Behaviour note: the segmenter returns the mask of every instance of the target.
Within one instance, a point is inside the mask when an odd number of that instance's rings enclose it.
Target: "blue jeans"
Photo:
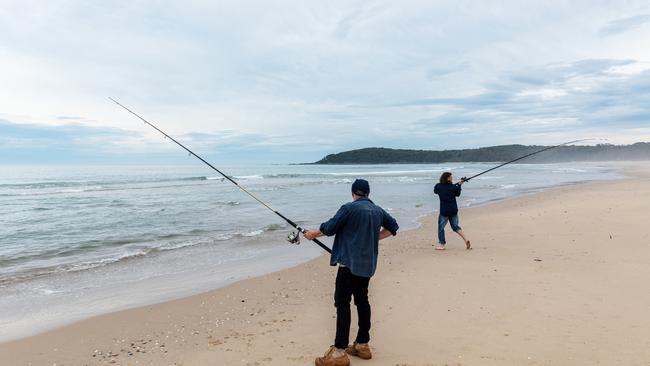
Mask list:
[[[458,215],[450,216],[443,216],[439,215],[438,220],[438,235],[439,243],[443,245],[447,244],[446,243],[445,238],[445,227],[449,221],[452,229],[455,233],[456,232],[462,229],[459,225],[459,220]]]

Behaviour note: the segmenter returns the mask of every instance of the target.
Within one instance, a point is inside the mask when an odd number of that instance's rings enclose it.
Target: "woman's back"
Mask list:
[[[456,197],[460,196],[461,192],[461,188],[460,184],[444,183],[437,183],[434,188],[434,193],[438,195],[440,199],[440,215],[445,216],[453,216],[457,215],[458,211]]]

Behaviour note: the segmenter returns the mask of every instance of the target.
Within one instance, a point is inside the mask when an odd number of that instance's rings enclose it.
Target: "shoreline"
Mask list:
[[[144,307],[153,306],[185,298],[204,294],[224,288],[238,282],[268,275],[287,269],[297,267],[318,259],[324,254],[317,248],[317,252],[314,248],[300,249],[305,253],[297,254],[293,253],[285,254],[296,250],[291,246],[272,248],[278,253],[272,254],[280,260],[284,257],[293,255],[294,259],[286,259],[284,264],[280,265],[267,264],[265,269],[256,269],[248,268],[244,271],[248,274],[237,277],[229,276],[220,281],[216,286],[206,287],[199,290],[187,290],[183,291],[175,290],[170,293],[154,297],[150,300],[146,300],[135,303],[128,303],[102,311],[95,311],[76,315],[60,321],[49,321],[47,326],[40,325],[29,330],[23,330],[12,336],[0,337],[0,345],[29,338],[70,326],[80,322],[103,316]],[[606,181],[626,179],[624,168],[620,166],[611,168],[618,171],[619,177],[609,177],[602,180],[570,181],[554,186],[550,186],[478,203],[474,205],[461,206],[461,210],[472,210],[482,207],[542,193],[551,190],[579,185],[586,185]],[[436,211],[411,217],[410,221],[399,231],[403,233],[420,229],[426,219],[437,215]],[[250,238],[251,245],[257,242],[270,239],[282,241],[280,237],[274,238],[272,233],[266,233],[269,235]],[[108,269],[100,267],[90,270],[96,272]],[[302,246],[311,245],[305,241]],[[119,266],[124,266],[124,263],[118,263]],[[179,281],[173,281],[177,286]],[[110,292],[111,288],[105,290]]]
[[[218,359],[229,364],[280,364],[304,364],[323,351],[333,332],[331,295],[334,271],[327,265],[326,256],[322,256],[302,264],[265,275],[244,280],[207,292],[162,303],[105,314],[26,338],[0,343],[0,361],[6,362],[5,354],[18,364],[54,362],[58,364],[100,364],[113,361],[118,364],[132,364],[136,359],[141,364],[170,364],[174,362],[197,366]],[[422,340],[412,339],[402,331],[408,324],[396,325],[384,317],[400,305],[381,293],[394,287],[403,287],[404,294],[418,294],[418,289],[407,284],[414,274],[411,266],[428,258],[439,265],[444,265],[431,249],[429,232],[433,221],[430,215],[421,219],[422,226],[382,242],[378,275],[371,284],[372,302],[384,316],[375,321],[377,328],[395,329],[397,335],[421,345]],[[468,233],[477,247],[470,253],[453,246],[445,253],[452,262],[467,260],[475,262],[476,257],[492,251],[497,234],[511,235],[510,231],[492,233],[477,244],[475,239],[480,227],[477,223],[502,210],[509,211],[510,216],[530,205],[546,205],[548,200],[557,203],[562,197],[579,195],[583,192],[597,192],[607,185],[619,187],[646,184],[647,179],[633,181],[629,177],[621,180],[555,187],[534,194],[515,197],[461,210],[461,223],[470,222]],[[463,279],[464,273],[451,266],[442,277],[452,279],[469,288]],[[384,354],[385,359],[409,361],[408,357],[398,352],[393,359]],[[495,359],[478,358],[486,364],[497,364]],[[421,354],[412,365],[424,364]],[[385,351],[386,343],[380,339],[376,343]],[[513,255],[512,248],[497,248]],[[490,254],[490,262],[502,260]],[[375,338],[386,338],[385,330]],[[506,364],[516,364],[506,356]],[[630,168],[622,172],[630,175]],[[499,277],[496,271],[490,277]],[[70,342],[61,342],[63,336]],[[544,266],[546,258],[538,264]],[[462,295],[454,294],[453,300]],[[475,288],[471,292],[482,291]]]

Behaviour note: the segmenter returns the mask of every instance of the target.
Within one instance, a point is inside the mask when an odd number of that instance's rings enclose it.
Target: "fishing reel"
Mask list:
[[[293,231],[289,233],[287,237],[287,241],[292,244],[299,245],[300,243],[300,231]]]

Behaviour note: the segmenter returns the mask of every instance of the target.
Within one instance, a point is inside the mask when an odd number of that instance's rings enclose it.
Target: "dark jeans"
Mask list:
[[[346,348],[349,344],[349,336],[351,321],[351,315],[350,304],[353,294],[358,316],[358,333],[356,339],[356,343],[368,343],[370,339],[369,332],[371,325],[371,308],[368,299],[368,287],[370,278],[357,276],[351,273],[350,269],[346,267],[339,267],[336,279],[335,300],[335,304],[337,311],[337,324],[335,344],[336,348]]]

